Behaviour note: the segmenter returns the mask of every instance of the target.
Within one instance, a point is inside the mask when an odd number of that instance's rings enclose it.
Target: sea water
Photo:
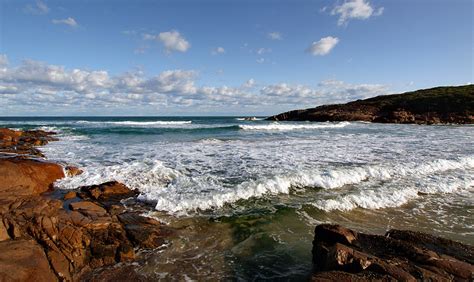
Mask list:
[[[178,239],[172,241],[136,270],[156,278],[197,279],[201,278],[258,279],[296,279],[306,277],[311,273],[311,243],[314,227],[321,223],[338,223],[357,230],[381,234],[391,228],[418,230],[472,244],[474,240],[474,127],[457,125],[424,126],[418,125],[379,124],[357,122],[274,122],[261,119],[250,121],[235,117],[50,117],[46,118],[0,118],[0,126],[22,129],[40,129],[56,131],[60,140],[41,148],[48,158],[63,164],[78,166],[85,171],[81,175],[65,178],[55,183],[58,189],[68,189],[115,180],[141,192],[138,198],[150,208],[147,214],[182,230]]]

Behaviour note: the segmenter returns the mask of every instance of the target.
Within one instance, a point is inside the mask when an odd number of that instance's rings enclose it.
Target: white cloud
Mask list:
[[[216,47],[218,48],[214,48],[211,52],[213,55],[224,54],[226,52],[224,48],[222,47]]]
[[[267,34],[267,37],[272,40],[282,40],[283,38],[281,33],[274,31],[276,32],[271,32]]]
[[[255,61],[260,64],[261,64],[265,62],[265,59],[263,58],[259,58]]]
[[[241,86],[244,88],[251,88],[255,86],[256,85],[256,81],[252,78],[248,80]]]
[[[273,51],[269,48],[260,48],[256,50],[256,53],[259,55],[263,55],[263,54],[272,52]]]
[[[317,55],[322,56],[329,54],[330,51],[338,44],[339,40],[337,37],[328,36],[328,37],[321,38],[319,41],[315,42],[312,43],[310,47],[308,47],[306,51],[315,56]]]
[[[36,15],[42,15],[47,14],[50,10],[49,8],[43,1],[37,0],[34,5],[32,4],[25,5],[24,12]]]
[[[54,24],[63,24],[67,25],[71,27],[77,27],[78,25],[75,19],[71,17],[69,17],[65,19],[53,19],[52,22]]]
[[[218,112],[228,107],[238,105],[240,109],[252,109],[256,112],[278,112],[284,110],[352,100],[386,93],[386,86],[377,84],[350,84],[335,80],[322,81],[317,87],[298,84],[278,83],[260,86],[253,78],[235,87],[224,85],[199,85],[199,74],[192,70],[167,70],[152,76],[147,76],[142,71],[128,72],[118,75],[111,75],[105,70],[68,69],[64,67],[31,60],[26,60],[15,66],[5,64],[0,69],[0,104],[7,105],[10,112],[6,113],[35,112],[43,110],[45,114],[53,111],[65,113],[82,111],[89,112],[95,108],[99,114],[104,109],[117,109],[115,113],[132,109],[139,111],[144,109],[165,108],[181,109],[184,113],[191,110],[198,111],[213,109]],[[0,57],[5,61],[7,57],[1,54]]]
[[[368,1],[364,0],[346,0],[343,4],[335,6],[331,13],[333,15],[338,15],[339,17],[338,21],[338,25],[343,25],[347,24],[349,20],[354,19],[362,19],[362,20],[370,18],[372,16],[380,16],[384,11],[383,7],[376,10],[372,7]]]
[[[171,31],[159,33],[157,39],[162,42],[167,52],[177,51],[180,52],[186,52],[191,46],[190,44],[179,32],[175,30],[171,30]]]

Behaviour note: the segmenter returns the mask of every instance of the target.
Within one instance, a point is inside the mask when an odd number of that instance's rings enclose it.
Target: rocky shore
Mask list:
[[[312,253],[315,272],[312,278],[313,281],[471,281],[474,277],[474,247],[446,239],[419,232],[399,230],[390,230],[384,236],[364,234],[336,225],[323,224],[316,227]]]
[[[474,84],[454,87],[440,87],[415,91],[402,94],[386,95],[363,100],[359,100],[343,104],[325,105],[314,108],[290,111],[269,117],[267,120],[282,121],[315,121],[319,122],[332,121],[361,121],[382,123],[444,124],[450,123],[461,124],[474,124]]]
[[[137,196],[137,192],[129,189],[123,184],[116,182],[110,182],[92,186],[80,187],[68,193],[63,193],[53,190],[53,183],[67,174],[79,174],[82,170],[72,167],[64,168],[58,164],[46,161],[37,147],[55,139],[54,133],[42,131],[15,131],[7,129],[0,129],[0,277],[0,281],[35,281],[80,280],[99,267],[135,260],[139,250],[157,248],[165,243],[165,238],[173,232],[154,219],[141,216],[139,210],[135,211],[131,208],[126,209],[120,201]]]
[[[0,128],[0,281],[147,281],[157,278],[134,272],[134,263],[146,263],[146,253],[156,253],[156,249],[170,242],[180,231],[151,218],[141,215],[149,208],[135,200],[139,192],[130,189],[121,183],[113,181],[96,185],[79,187],[68,191],[55,190],[53,186],[55,181],[61,178],[82,173],[80,168],[60,165],[46,160],[37,147],[56,140],[54,133],[39,130],[29,131],[18,131]],[[387,281],[404,280],[408,281],[421,280],[443,281],[447,280],[472,281],[474,269],[474,247],[419,232],[391,230],[385,236],[363,234],[335,225],[320,225],[316,227],[312,250],[314,271],[312,281],[361,281],[372,280]],[[191,241],[187,242],[196,248],[200,243]],[[182,266],[177,266],[179,271],[184,271]],[[188,254],[193,257],[197,254]]]

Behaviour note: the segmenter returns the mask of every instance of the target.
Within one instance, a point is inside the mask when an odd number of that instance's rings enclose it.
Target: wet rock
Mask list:
[[[74,166],[67,166],[63,169],[66,171],[66,175],[70,177],[71,177],[82,174],[83,172],[84,171],[79,168]]]
[[[449,280],[470,279],[474,273],[472,262],[474,258],[474,247],[423,233],[399,230],[391,230],[384,236],[359,233],[337,225],[324,224],[316,227],[313,245],[313,260],[315,272],[313,280],[322,281],[330,279],[347,280],[354,280],[363,279],[368,280],[379,279],[388,281]]]
[[[164,244],[165,238],[171,234],[171,231],[166,228],[161,226],[161,223],[154,219],[150,218],[144,217],[136,213],[129,212],[118,215],[119,220],[124,224],[124,227],[127,233],[127,235],[134,244],[139,246],[143,248],[155,248],[160,246]]]
[[[122,199],[135,196],[139,193],[137,191],[131,190],[123,184],[116,181],[112,181],[104,183],[98,185],[86,186],[81,187],[80,190],[85,193],[89,197],[95,200],[106,201],[113,201],[118,199]]]
[[[64,201],[65,200],[69,200],[77,197],[77,193],[75,191],[71,191],[67,193],[63,196]]]

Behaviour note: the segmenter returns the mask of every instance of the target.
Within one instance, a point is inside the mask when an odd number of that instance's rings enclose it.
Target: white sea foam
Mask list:
[[[249,125],[239,125],[240,128],[244,130],[260,130],[279,131],[302,130],[316,129],[333,128],[341,128],[346,126],[350,124],[349,122],[331,123],[316,123],[294,124],[286,124],[274,122],[269,124]]]
[[[256,121],[263,120],[263,118],[249,117],[245,117],[247,118],[236,118],[236,120],[241,121]]]
[[[382,188],[372,187],[368,189],[356,189],[354,193],[332,199],[321,199],[312,204],[325,211],[336,210],[348,210],[358,207],[372,209],[399,206],[418,196],[418,192],[431,193],[450,193],[456,190],[470,188],[473,184],[472,178],[449,181],[429,181],[433,174],[458,169],[470,169],[474,167],[474,157],[467,157],[456,160],[436,160],[422,164],[411,163],[392,165],[378,165],[332,169],[324,171],[316,170],[299,171],[286,174],[245,181],[232,188],[224,187],[220,179],[213,175],[206,175],[194,176],[164,166],[162,162],[150,160],[100,167],[91,170],[87,169],[83,174],[58,181],[57,186],[61,188],[74,188],[81,185],[90,185],[112,180],[116,180],[124,183],[132,189],[138,188],[140,192],[139,200],[156,204],[156,209],[176,213],[223,207],[227,203],[268,195],[289,194],[292,187],[317,187],[327,189],[339,188],[348,185],[356,185],[368,180],[375,181],[384,181],[393,180],[391,185],[387,185]],[[418,185],[413,180],[425,182]],[[404,183],[407,178],[409,182]]]
[[[99,184],[105,182],[115,180],[123,183],[133,189],[137,188],[143,193],[151,193],[155,189],[165,186],[179,176],[179,172],[166,167],[160,161],[154,160],[145,160],[141,162],[136,161],[126,164],[120,164],[96,167],[85,167],[82,174],[72,177],[68,177],[58,180],[55,184],[58,188],[67,189],[74,189],[79,186]]]
[[[109,125],[130,126],[154,126],[173,125],[181,125],[190,124],[193,122],[191,121],[90,121],[80,120],[82,121],[77,121],[78,124],[98,124]]]

